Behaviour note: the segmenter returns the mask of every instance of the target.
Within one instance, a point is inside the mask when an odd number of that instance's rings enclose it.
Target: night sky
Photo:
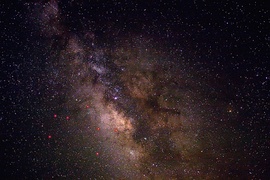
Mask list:
[[[173,1],[86,1],[80,0],[68,1],[5,1],[0,4],[1,53],[0,90],[0,136],[1,140],[0,171],[1,179],[189,179],[268,179],[270,175],[270,110],[270,5],[262,1],[189,1],[185,0]]]

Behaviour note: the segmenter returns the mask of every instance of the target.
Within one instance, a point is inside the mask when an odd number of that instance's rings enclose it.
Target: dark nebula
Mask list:
[[[51,1],[1,2],[1,112],[0,116],[1,138],[1,179],[191,179],[267,179],[270,175],[269,153],[270,146],[269,115],[269,90],[270,71],[269,67],[270,13],[268,4],[258,1],[246,2],[224,1],[148,1],[143,2],[129,1]]]

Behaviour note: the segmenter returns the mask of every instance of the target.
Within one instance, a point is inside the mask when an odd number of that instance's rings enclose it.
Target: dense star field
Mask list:
[[[147,1],[143,2],[131,1],[51,1],[2,2],[0,7],[1,47],[1,105],[0,118],[1,150],[1,179],[191,179],[267,179],[270,175],[269,153],[270,149],[270,110],[270,63],[269,59],[270,27],[270,17],[269,4],[258,1],[247,2],[221,1]]]

